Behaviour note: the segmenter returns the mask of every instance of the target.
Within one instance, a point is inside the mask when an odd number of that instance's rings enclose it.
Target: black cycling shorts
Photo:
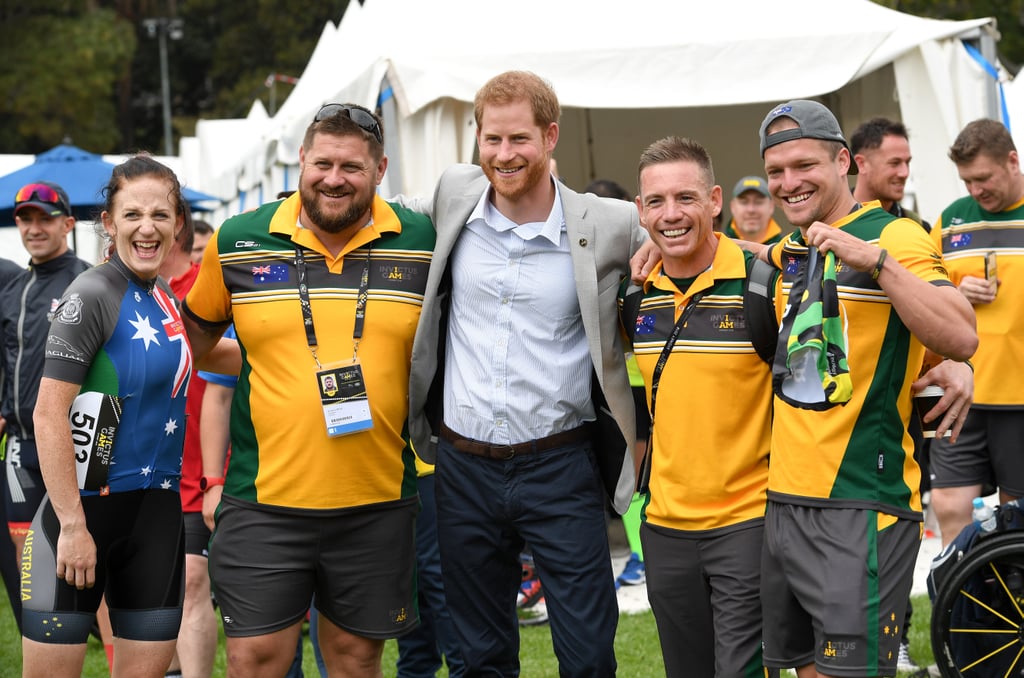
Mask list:
[[[101,597],[106,594],[114,636],[130,640],[163,641],[176,639],[180,627],[184,589],[184,534],[179,493],[170,490],[148,489],[101,496],[83,496],[82,501],[88,529],[97,547],[96,583],[92,588],[79,590],[56,577],[56,552],[59,524],[48,497],[42,503],[28,532],[20,566],[22,576],[23,630],[25,637],[40,643],[79,644],[87,641]]]

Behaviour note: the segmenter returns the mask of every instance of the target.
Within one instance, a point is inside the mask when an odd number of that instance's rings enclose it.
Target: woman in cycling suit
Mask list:
[[[67,289],[53,313],[34,418],[41,470],[48,494],[31,524],[22,557],[23,643],[24,676],[80,676],[91,624],[102,594],[106,594],[114,637],[114,675],[163,676],[173,653],[181,617],[183,589],[183,528],[178,490],[185,425],[185,398],[193,361],[173,294],[157,272],[180,230],[191,225],[178,180],[171,170],[148,156],[138,154],[115,168],[106,189],[102,225],[113,247],[109,261],[81,274]]]

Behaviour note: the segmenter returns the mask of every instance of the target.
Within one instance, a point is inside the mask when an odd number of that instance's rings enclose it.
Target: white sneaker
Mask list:
[[[909,648],[909,644],[904,641],[900,641],[897,660],[897,670],[903,672],[914,672],[920,670],[921,667],[914,662],[910,655]]]

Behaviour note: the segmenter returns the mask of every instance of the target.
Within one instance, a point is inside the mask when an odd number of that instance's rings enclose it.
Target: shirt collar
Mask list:
[[[378,195],[374,196],[370,220],[361,230],[355,233],[336,258],[332,257],[314,233],[302,226],[300,222],[301,201],[298,191],[280,203],[271,219],[269,232],[286,236],[294,242],[308,249],[322,253],[331,260],[336,259],[340,261],[346,254],[387,233],[400,233],[402,229],[400,221],[391,206]]]
[[[711,264],[694,278],[694,281],[687,293],[687,297],[698,291],[710,288],[720,280],[742,278],[746,276],[746,260],[742,249],[722,233],[716,231],[713,236],[719,241]],[[646,293],[653,287],[664,290],[677,291],[675,284],[663,270],[663,262],[659,261],[643,283],[643,288]]]
[[[560,235],[565,223],[564,216],[564,211],[561,200],[559,182],[552,179],[555,189],[555,198],[550,212],[545,222],[530,222],[523,224],[517,224],[499,212],[490,199],[490,194],[492,187],[488,184],[467,221],[481,220],[489,227],[498,232],[514,231],[522,240],[531,240],[539,236],[543,237],[556,246],[560,244]]]

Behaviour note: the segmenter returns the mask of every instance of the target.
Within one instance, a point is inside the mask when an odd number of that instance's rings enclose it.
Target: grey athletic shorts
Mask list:
[[[992,493],[997,487],[1012,497],[1024,497],[1024,456],[1021,452],[1021,442],[1024,438],[1024,409],[982,409],[972,406],[956,444],[951,444],[948,439],[934,439],[931,444],[930,475],[932,487],[959,487],[979,484],[983,486],[982,496]]]
[[[400,636],[418,623],[415,589],[415,518],[419,506],[416,498],[341,512],[284,511],[224,497],[219,507],[208,556],[212,586],[221,611],[225,635],[236,637],[263,635],[289,627],[304,617],[315,594],[317,610],[335,625],[365,638],[388,639]]]
[[[921,536],[921,522],[901,519],[879,531],[877,510],[805,507],[768,501],[761,579],[764,622],[764,664],[780,668],[804,666],[813,662],[820,673],[835,676],[895,675],[899,641]]]

